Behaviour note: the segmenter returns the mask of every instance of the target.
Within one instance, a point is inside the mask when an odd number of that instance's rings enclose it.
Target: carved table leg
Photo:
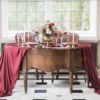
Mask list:
[[[89,84],[90,82],[87,74],[85,70],[85,74],[87,75],[87,80],[88,86],[89,88]]]
[[[43,84],[44,82],[43,77],[44,71],[42,71],[42,76],[41,74],[42,82]]]
[[[58,79],[59,75],[59,68],[57,71],[56,79]]]
[[[88,81],[88,88],[89,86],[89,79]]]
[[[84,76],[85,84],[86,82],[86,70]]]
[[[54,73],[52,71],[52,83],[53,85],[54,77]]]
[[[20,72],[19,71],[18,79],[19,81],[20,76]]]
[[[25,94],[27,94],[27,72],[24,72],[24,84]]]
[[[70,72],[70,77],[69,81],[70,85],[70,94],[72,94],[72,90],[73,78],[73,72]]]
[[[75,76],[77,80],[77,72],[75,72]]]
[[[39,78],[38,73],[38,69],[36,69],[36,73],[37,81]]]

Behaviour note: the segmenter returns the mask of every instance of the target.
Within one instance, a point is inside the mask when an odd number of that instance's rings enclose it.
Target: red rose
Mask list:
[[[54,36],[59,37],[59,34],[57,33],[54,34],[56,35]]]
[[[51,27],[52,26],[49,22],[48,26]]]
[[[35,31],[36,34],[39,32]]]
[[[38,33],[38,31],[35,31],[36,36]]]
[[[52,26],[54,26],[54,23],[51,23]]]
[[[45,34],[47,30],[45,28],[44,30]]]
[[[67,35],[67,32],[62,33],[65,35]]]

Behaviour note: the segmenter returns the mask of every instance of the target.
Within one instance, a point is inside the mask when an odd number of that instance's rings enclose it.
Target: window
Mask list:
[[[33,0],[9,0],[8,3],[8,31],[20,31],[24,30],[24,25],[26,26],[25,30],[26,29],[27,32],[27,23],[29,17],[29,27],[30,25],[29,29],[30,28],[29,30],[36,29],[38,25],[39,25],[45,21],[45,2],[37,1],[37,2]]]
[[[44,21],[48,19],[52,21],[56,24],[59,22],[62,23],[58,26],[61,28],[65,31],[73,31],[73,22],[75,25],[75,32],[77,32],[80,36],[81,37],[96,37],[96,14],[97,10],[96,5],[96,0],[1,0],[2,22],[2,37],[8,36],[10,37],[14,37],[15,34],[24,30],[24,24],[27,32],[27,28],[28,18],[30,19],[29,21],[30,31],[36,29],[39,25],[43,24]]]
[[[60,0],[58,1],[54,1],[53,4],[53,20],[56,22],[60,21],[61,25],[60,23],[60,27],[64,30],[69,30],[71,31],[73,27],[73,24],[75,24],[74,30],[75,28],[76,32],[77,30],[80,31],[89,31],[90,29],[90,1],[88,0],[89,1],[85,0],[87,1],[79,0],[75,0],[71,1],[71,0],[70,1],[66,0],[66,2],[64,1],[61,2]]]

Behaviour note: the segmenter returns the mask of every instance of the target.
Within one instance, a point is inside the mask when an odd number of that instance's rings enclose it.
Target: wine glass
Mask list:
[[[57,46],[57,42],[59,38],[59,35],[55,35],[56,42],[56,46]]]
[[[34,29],[32,32],[32,39],[34,39],[36,34],[35,33]]]
[[[19,47],[19,45],[20,33],[17,33],[18,45]]]
[[[42,40],[43,38],[41,33],[39,36],[39,40],[41,44],[42,42]]]
[[[61,47],[63,47],[62,43],[63,41],[63,37],[60,37],[61,41]]]
[[[24,33],[21,33],[22,45],[23,48],[24,46]]]
[[[67,34],[66,30],[63,34],[63,39],[66,39],[67,38]]]

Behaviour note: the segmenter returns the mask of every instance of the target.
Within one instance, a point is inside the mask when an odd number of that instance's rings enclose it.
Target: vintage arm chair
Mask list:
[[[80,66],[77,67],[76,65],[77,70],[76,70],[75,74],[76,80],[78,78],[77,71],[85,70],[82,65],[82,68],[81,66],[79,67]],[[77,44],[79,44],[79,36],[76,32],[74,35],[74,42]],[[73,33],[69,33],[69,41],[71,44],[73,37]],[[56,79],[58,79],[59,75],[59,68],[57,71]],[[52,71],[52,84],[54,80],[54,75]],[[61,44],[61,39],[58,39],[57,43],[60,44]],[[85,71],[84,78],[86,84],[86,73]],[[67,39],[63,39],[63,42],[67,42]]]
[[[33,33],[29,32],[30,35],[29,40],[31,42],[36,42],[35,39],[32,38],[32,34]],[[28,42],[28,32],[26,32],[25,35],[25,42]],[[36,69],[36,76],[38,80],[39,78],[38,73],[38,69]],[[17,35],[15,35],[15,43],[18,43]],[[21,37],[19,40],[19,43],[22,43]],[[20,75],[20,73],[18,78],[19,80]]]

